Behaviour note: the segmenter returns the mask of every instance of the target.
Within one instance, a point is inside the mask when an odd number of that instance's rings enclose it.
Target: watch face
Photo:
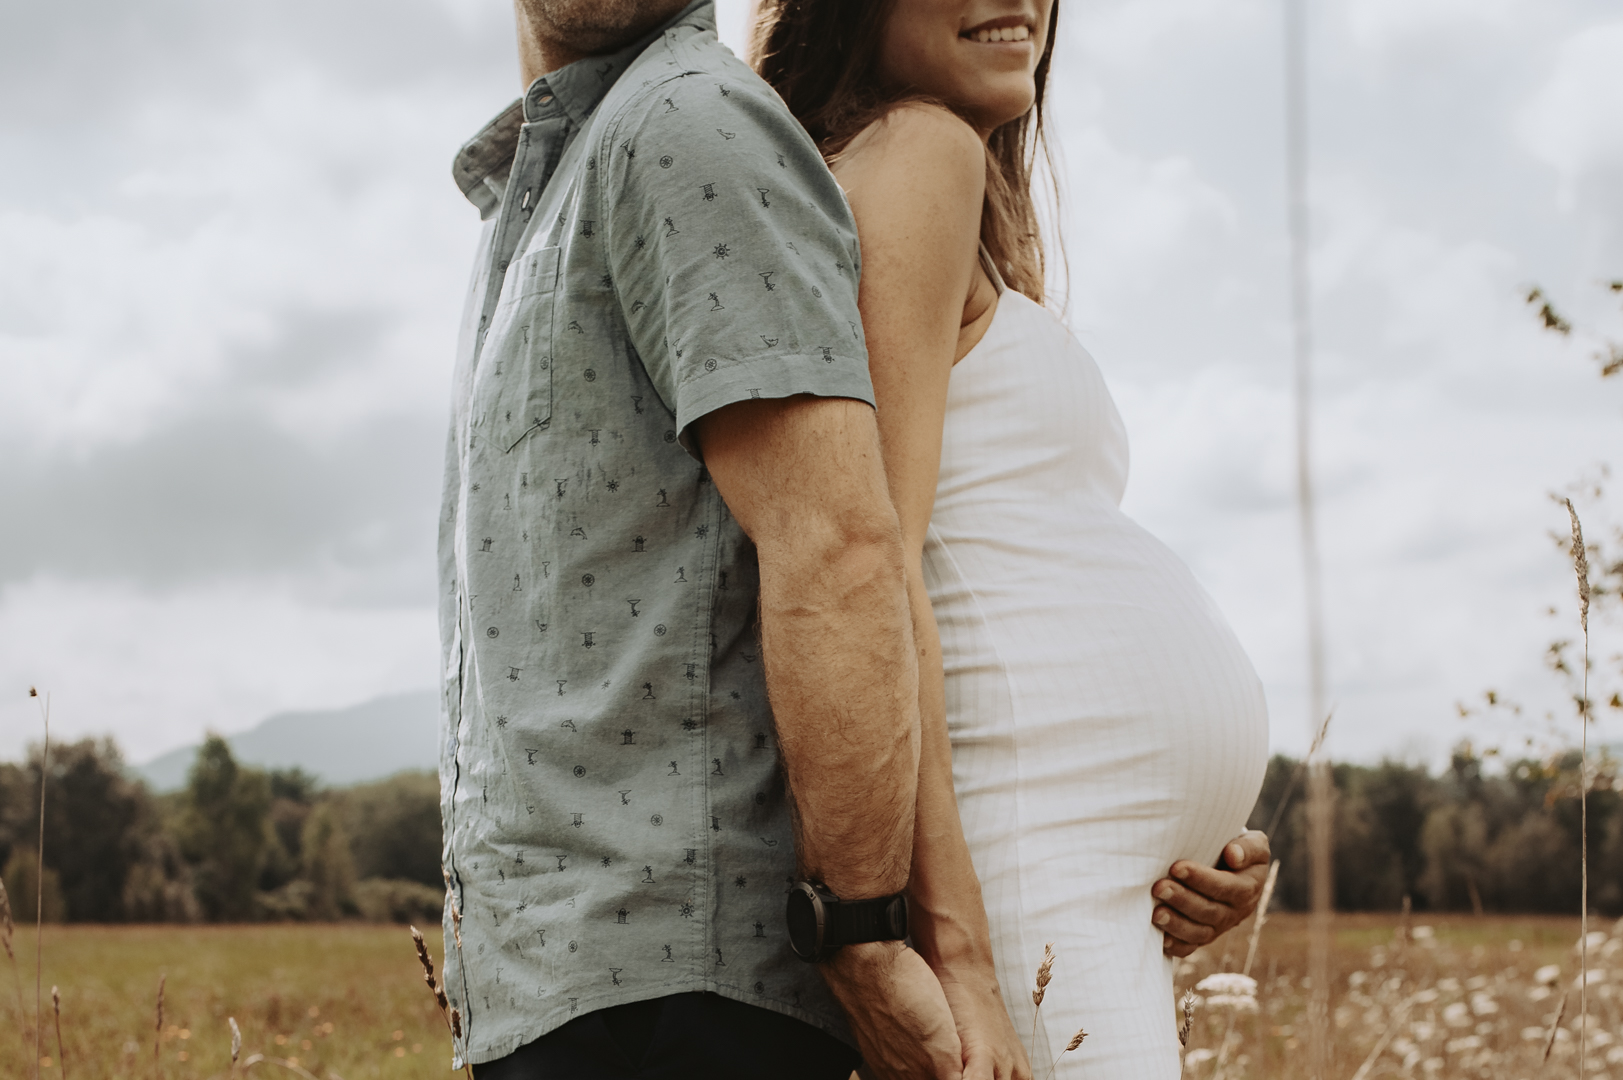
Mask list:
[[[803,959],[812,960],[817,958],[821,944],[819,905],[810,886],[800,882],[789,894],[787,902],[787,927],[792,950]]]

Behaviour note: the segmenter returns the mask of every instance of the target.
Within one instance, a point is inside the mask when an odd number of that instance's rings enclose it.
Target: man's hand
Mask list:
[[[935,974],[918,954],[900,943],[884,942],[845,947],[821,967],[823,976],[849,1019],[868,1071],[881,1080],[959,1080],[963,1075],[963,1051],[943,989]]]
[[[1258,905],[1272,855],[1267,835],[1250,829],[1226,845],[1218,866],[1213,869],[1183,859],[1171,867],[1169,876],[1152,885],[1152,895],[1158,902],[1152,913],[1152,922],[1163,932],[1163,953],[1168,956],[1186,957],[1245,920]]]

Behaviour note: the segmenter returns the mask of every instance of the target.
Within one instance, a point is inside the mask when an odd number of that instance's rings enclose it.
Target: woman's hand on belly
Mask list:
[[[1184,958],[1241,923],[1255,911],[1263,890],[1272,854],[1267,834],[1250,829],[1226,845],[1218,867],[1205,867],[1184,859],[1172,865],[1168,876],[1152,885],[1152,896],[1158,902],[1152,913],[1152,923],[1163,932],[1163,954]]]

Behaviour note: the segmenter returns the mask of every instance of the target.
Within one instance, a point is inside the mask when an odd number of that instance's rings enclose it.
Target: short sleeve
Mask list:
[[[848,204],[810,139],[771,90],[745,69],[737,79],[696,72],[645,88],[608,127],[599,155],[608,267],[636,350],[689,448],[688,428],[695,419],[734,401],[808,394],[874,402],[857,302],[859,259],[855,226]]]

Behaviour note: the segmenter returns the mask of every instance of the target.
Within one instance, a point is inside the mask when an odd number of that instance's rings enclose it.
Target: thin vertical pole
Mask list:
[[[1297,501],[1302,555],[1308,655],[1310,737],[1320,732],[1326,716],[1326,671],[1321,570],[1319,558],[1312,462],[1312,326],[1307,162],[1308,156],[1305,0],[1284,0],[1285,131],[1293,361]],[[1331,773],[1321,739],[1316,739],[1317,749],[1309,763],[1308,822],[1311,910],[1309,964],[1311,991],[1309,1006],[1309,1067],[1312,1080],[1325,1080],[1330,1075],[1332,1030],[1329,1020],[1329,959],[1333,902],[1332,839],[1333,794]]]

